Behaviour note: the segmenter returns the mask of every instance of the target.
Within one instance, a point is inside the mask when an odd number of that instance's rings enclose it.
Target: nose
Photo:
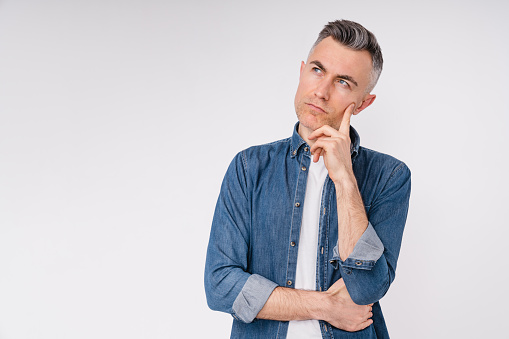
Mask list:
[[[326,100],[330,99],[329,98],[330,84],[324,79],[320,81],[319,81],[314,91],[315,96],[316,96],[321,99]]]

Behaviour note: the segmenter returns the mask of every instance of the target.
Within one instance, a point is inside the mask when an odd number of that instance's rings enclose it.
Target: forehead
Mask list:
[[[327,37],[320,42],[314,49],[308,58],[307,63],[316,60],[320,61],[324,66],[328,73],[332,73],[340,75],[348,75],[356,79],[360,87],[366,86],[369,84],[372,67],[372,58],[368,51],[357,51],[349,48],[337,42],[331,37]]]

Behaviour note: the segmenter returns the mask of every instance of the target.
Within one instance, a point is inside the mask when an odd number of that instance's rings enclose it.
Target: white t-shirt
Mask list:
[[[308,169],[308,174],[300,234],[298,252],[295,283],[295,289],[316,290],[316,267],[317,261],[319,221],[322,191],[328,172],[323,161],[323,156],[319,160],[316,164],[312,160]],[[288,339],[305,339],[322,338],[320,327],[318,320],[305,320],[301,321],[290,321],[287,336]]]

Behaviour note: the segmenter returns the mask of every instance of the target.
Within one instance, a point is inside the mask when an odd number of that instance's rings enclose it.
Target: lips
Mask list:
[[[309,106],[307,107],[309,107],[314,111],[321,113],[326,113],[326,111],[322,108],[321,107],[314,104],[308,103],[305,104]]]

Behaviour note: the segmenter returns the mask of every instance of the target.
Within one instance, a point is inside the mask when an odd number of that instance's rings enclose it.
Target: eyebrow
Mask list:
[[[350,81],[351,82],[356,86],[358,86],[358,84],[351,76],[347,75],[336,74],[336,78],[339,78]],[[325,72],[327,72],[326,68],[325,68],[321,62],[317,60],[314,60],[310,62],[310,63],[315,65],[321,69]]]

